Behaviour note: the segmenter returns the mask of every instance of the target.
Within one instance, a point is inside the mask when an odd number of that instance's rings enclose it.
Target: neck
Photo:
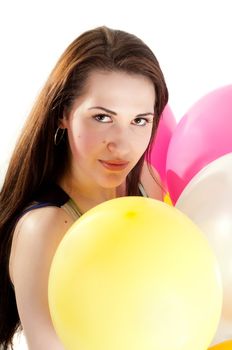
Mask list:
[[[76,204],[82,213],[84,213],[99,204],[108,200],[127,195],[126,194],[126,184],[124,183],[119,186],[115,188],[103,188],[99,186],[95,186],[85,183],[81,184],[76,181],[71,177],[66,176],[62,178],[59,182],[59,186],[63,189]]]

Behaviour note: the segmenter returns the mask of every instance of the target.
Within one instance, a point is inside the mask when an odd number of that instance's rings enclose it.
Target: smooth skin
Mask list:
[[[106,200],[125,195],[125,180],[127,175],[136,164],[146,149],[150,139],[151,135],[155,98],[154,86],[149,79],[141,75],[116,72],[95,71],[89,76],[84,94],[76,100],[71,110],[64,113],[60,120],[60,127],[67,129],[70,147],[70,151],[68,155],[68,168],[59,184],[77,204],[82,213]],[[24,215],[17,223],[14,234],[10,259],[10,275],[14,286],[19,314],[27,341],[29,350],[65,350],[54,330],[50,316],[47,296],[49,272],[52,259],[59,243],[68,229],[73,224],[73,220],[62,208],[54,207],[46,207],[33,210]],[[145,162],[142,174],[141,181],[149,197],[162,200],[163,194],[161,189],[151,176]]]

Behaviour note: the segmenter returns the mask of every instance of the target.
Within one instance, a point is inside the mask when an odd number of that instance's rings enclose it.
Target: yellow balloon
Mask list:
[[[231,350],[232,348],[232,340],[229,340],[218,344],[214,346],[209,348],[209,350]]]
[[[97,206],[86,213],[70,228],[58,248],[53,260],[50,273],[48,294],[50,310],[55,329],[67,350],[204,350],[208,348],[216,331],[222,304],[222,288],[218,264],[208,242],[195,224],[177,209],[159,201],[141,197],[124,197],[108,201]]]

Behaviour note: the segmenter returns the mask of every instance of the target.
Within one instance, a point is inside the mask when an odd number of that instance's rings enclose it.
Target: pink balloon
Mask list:
[[[166,162],[167,152],[170,140],[177,123],[170,107],[167,104],[161,116],[157,131],[156,136],[153,143],[149,160],[147,157],[147,161],[158,171],[163,185],[167,189],[166,176]]]
[[[181,120],[177,126],[170,141],[167,155],[166,172],[168,189],[173,203],[175,203],[186,186],[193,177],[206,165],[225,154],[232,152],[232,85],[228,85],[213,91],[203,97],[197,102],[190,109]]]

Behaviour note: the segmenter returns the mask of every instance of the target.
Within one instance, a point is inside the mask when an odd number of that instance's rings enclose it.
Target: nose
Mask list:
[[[129,156],[131,151],[131,143],[130,136],[127,129],[119,127],[115,128],[113,128],[110,133],[108,133],[107,139],[106,144],[107,142],[107,148],[110,153],[116,157],[120,158],[124,158]]]

